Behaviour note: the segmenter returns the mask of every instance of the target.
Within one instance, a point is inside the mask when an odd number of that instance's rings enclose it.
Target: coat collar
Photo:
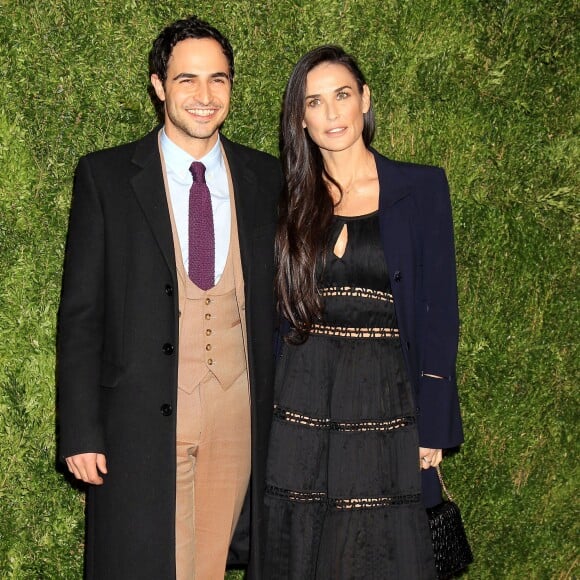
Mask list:
[[[256,174],[251,164],[246,162],[240,152],[241,147],[220,134],[220,138],[227,158],[231,173],[235,195],[236,215],[238,222],[238,229],[244,232],[250,232],[253,228],[255,212],[252,203],[256,198],[252,195],[247,195],[247,192],[256,192],[258,189],[258,183]]]
[[[176,277],[175,259],[169,210],[164,189],[164,183],[158,143],[158,135],[161,125],[137,142],[132,161],[139,169],[131,180],[132,187],[152,230],[163,255],[172,273]],[[242,148],[220,134],[220,138],[230,168],[233,185],[241,255],[245,271],[251,254],[250,234],[253,230],[254,214],[252,203],[255,197],[245,193],[256,191],[258,186],[256,174],[241,154]]]
[[[137,143],[132,161],[139,169],[131,179],[131,184],[138,201],[143,211],[175,281],[176,277],[176,267],[171,225],[164,184],[158,141],[159,126]]]
[[[402,173],[397,163],[383,156],[374,149],[370,148],[373,154],[375,159],[378,175],[380,192],[379,205],[379,209],[381,213],[409,194],[410,191]]]
[[[221,135],[220,137],[230,170],[234,191],[234,196],[240,252],[243,270],[247,278],[250,270],[252,249],[251,245],[252,233],[254,229],[256,211],[252,204],[256,202],[259,183],[255,171],[243,154],[243,148]]]

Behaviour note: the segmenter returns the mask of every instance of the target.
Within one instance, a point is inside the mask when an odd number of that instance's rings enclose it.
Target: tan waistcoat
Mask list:
[[[191,281],[185,270],[165,173],[165,165],[162,159],[167,200],[169,205],[176,261],[178,284],[179,310],[178,387],[189,394],[211,373],[218,381],[224,390],[229,388],[243,372],[247,377],[247,359],[244,290],[234,197],[234,190],[228,163],[222,147],[228,178],[231,213],[231,229],[228,255],[223,273],[218,283],[211,289],[204,291]]]

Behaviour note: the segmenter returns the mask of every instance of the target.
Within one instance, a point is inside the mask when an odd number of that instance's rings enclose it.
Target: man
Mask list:
[[[234,70],[233,51],[226,37],[205,22],[193,17],[175,22],[160,33],[150,53],[151,84],[163,114],[164,125],[138,141],[81,158],[76,172],[64,269],[58,344],[58,403],[61,454],[75,477],[89,484],[87,502],[86,577],[92,579],[211,580],[223,577],[228,549],[248,487],[251,460],[252,574],[259,568],[258,530],[272,398],[274,305],[272,292],[273,254],[277,196],[282,186],[279,165],[273,157],[230,142],[218,132],[228,113]]]

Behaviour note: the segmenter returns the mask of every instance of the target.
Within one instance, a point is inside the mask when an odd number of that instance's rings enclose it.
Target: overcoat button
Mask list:
[[[160,410],[163,416],[167,416],[165,417],[172,415],[173,409],[171,405],[166,403],[166,404],[161,405]]]
[[[411,349],[411,344],[408,340],[406,343],[407,347],[407,350],[410,351]]]
[[[173,288],[171,285],[167,284],[166,286],[165,284],[165,291],[166,295],[170,297],[173,296]]]
[[[169,355],[168,356],[173,354],[175,349],[174,347],[175,346],[170,343],[165,343],[162,348],[163,351],[165,355]]]
[[[402,277],[401,273],[400,271],[396,271],[394,274],[394,281],[396,282],[400,282]]]

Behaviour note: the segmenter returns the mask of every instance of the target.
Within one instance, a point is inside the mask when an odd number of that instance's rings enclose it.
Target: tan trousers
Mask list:
[[[176,580],[223,580],[229,545],[240,514],[250,477],[250,408],[247,381],[244,373],[225,392],[211,374],[190,394],[178,389],[177,422],[176,545]]]

